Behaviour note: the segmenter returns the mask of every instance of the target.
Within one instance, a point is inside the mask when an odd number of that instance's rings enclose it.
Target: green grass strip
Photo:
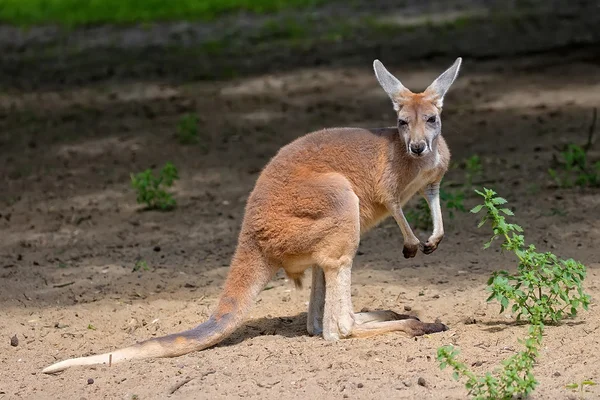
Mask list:
[[[327,0],[0,0],[0,22],[22,26],[27,26],[47,24],[56,24],[70,27],[84,25],[94,25],[107,23],[122,24],[129,24],[139,22],[146,23],[158,21],[193,20],[202,20],[209,21],[225,14],[243,11],[260,14],[270,13],[290,8],[300,8],[323,4]]]

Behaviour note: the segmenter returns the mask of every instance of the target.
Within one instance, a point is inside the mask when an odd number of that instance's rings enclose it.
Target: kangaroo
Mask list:
[[[351,128],[333,128],[310,133],[283,147],[262,171],[248,199],[236,250],[217,307],[207,321],[190,330],[149,340],[105,354],[65,360],[44,368],[43,373],[55,373],[71,366],[116,363],[124,360],[179,356],[210,347],[222,341],[242,325],[244,317],[259,294],[280,268],[299,286],[306,270],[312,268],[312,285],[307,316],[307,329],[310,335],[322,335],[325,340],[332,341],[349,337],[363,337],[394,331],[402,331],[411,336],[440,332],[449,329],[443,324],[422,322],[416,318],[389,311],[353,312],[351,297],[351,268],[361,235],[390,215],[396,220],[404,239],[403,254],[405,258],[415,257],[419,249],[427,255],[436,250],[444,235],[438,188],[450,162],[450,152],[441,134],[441,114],[444,96],[457,76],[462,61],[459,57],[452,66],[442,74],[422,93],[412,93],[376,59],[373,65],[376,78],[392,101],[397,117],[397,127],[373,129]],[[403,213],[402,207],[419,191],[428,202],[433,222],[433,232],[425,243],[421,243],[412,230]]]

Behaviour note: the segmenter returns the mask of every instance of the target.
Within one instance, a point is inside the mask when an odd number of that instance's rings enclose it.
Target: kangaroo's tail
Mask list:
[[[210,347],[222,341],[242,325],[244,317],[254,302],[256,298],[272,277],[276,271],[258,250],[248,251],[242,251],[238,248],[231,265],[218,306],[208,320],[192,329],[178,333],[152,339],[108,353],[86,357],[70,359],[56,363],[44,369],[42,373],[53,373],[61,371],[73,366],[116,363],[124,360],[169,357],[175,357]]]

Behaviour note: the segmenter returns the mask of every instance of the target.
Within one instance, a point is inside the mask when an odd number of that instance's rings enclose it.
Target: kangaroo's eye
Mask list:
[[[436,116],[432,116],[428,118],[427,122],[430,123],[435,123],[436,121]]]
[[[402,119],[398,119],[398,126],[404,126],[408,125],[408,122],[407,121]]]

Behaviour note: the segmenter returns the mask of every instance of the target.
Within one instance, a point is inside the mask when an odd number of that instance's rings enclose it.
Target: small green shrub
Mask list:
[[[582,284],[587,272],[584,265],[572,259],[563,260],[550,252],[538,253],[534,245],[526,246],[522,228],[516,224],[508,223],[503,215],[514,215],[509,208],[496,208],[506,203],[505,199],[497,197],[493,190],[484,189],[484,192],[475,191],[484,198],[484,203],[473,208],[471,212],[478,213],[485,207],[486,214],[479,223],[479,228],[487,222],[491,223],[493,235],[483,248],[489,248],[496,238],[503,238],[502,249],[514,252],[518,260],[517,272],[513,274],[503,270],[494,272],[488,281],[488,290],[492,292],[487,301],[496,300],[501,304],[501,313],[512,303],[512,310],[518,321],[522,316],[531,322],[558,322],[568,315],[575,316],[580,306],[587,310],[590,299],[589,295],[583,293]]]
[[[440,188],[440,199],[444,205],[445,209],[448,210],[449,217],[452,219],[455,217],[454,211],[466,212],[464,205],[465,193],[463,190],[449,191]]]
[[[533,391],[538,384],[532,372],[541,344],[543,336],[543,325],[530,325],[527,339],[518,341],[526,348],[502,362],[502,368],[497,370],[493,373],[488,372],[482,376],[478,376],[474,373],[463,363],[457,360],[459,352],[452,346],[443,346],[437,350],[437,359],[440,363],[440,368],[444,369],[449,366],[453,369],[453,379],[458,380],[462,377],[466,377],[465,386],[470,396],[477,400],[510,400],[517,394],[527,395]]]
[[[589,160],[585,149],[575,144],[569,144],[566,149],[560,153],[561,160],[556,160],[557,166],[555,169],[551,168],[547,171],[559,187],[568,188],[575,186],[586,187],[600,187],[600,161],[593,163]]]
[[[190,144],[195,144],[199,142],[199,134],[198,123],[199,121],[197,115],[191,114],[186,114],[180,118],[177,124],[177,137],[180,143],[185,145]]]
[[[146,261],[144,260],[137,260],[132,270],[132,272],[136,272],[141,270],[145,271],[149,271],[149,268]]]
[[[165,210],[173,209],[176,205],[176,201],[171,194],[164,189],[171,187],[174,183],[179,178],[177,168],[168,161],[156,177],[150,168],[142,172],[135,175],[131,174],[131,184],[137,193],[137,200],[138,204],[145,204],[148,209]]]
[[[519,340],[525,349],[504,361],[502,368],[482,376],[475,375],[464,363],[457,361],[458,351],[452,346],[445,346],[438,349],[437,358],[442,369],[449,366],[454,370],[453,377],[458,380],[461,376],[467,379],[465,385],[470,396],[476,399],[512,399],[514,395],[527,395],[538,386],[532,371],[542,342],[545,322],[557,323],[568,316],[575,316],[580,308],[587,310],[591,297],[583,292],[582,284],[586,274],[586,269],[582,264],[571,259],[563,260],[549,252],[539,253],[533,245],[526,246],[523,230],[519,225],[507,222],[505,216],[514,216],[510,209],[502,206],[508,202],[504,199],[496,196],[495,191],[484,188],[483,192],[477,190],[476,193],[483,197],[483,203],[473,208],[471,213],[478,213],[485,209],[485,214],[479,223],[479,227],[490,222],[493,234],[490,240],[484,244],[484,248],[489,248],[496,238],[502,240],[501,249],[513,252],[518,260],[517,272],[513,274],[506,271],[496,271],[488,281],[488,289],[491,293],[487,301],[497,300],[500,304],[500,314],[510,308],[517,320],[524,318],[530,323],[528,335],[525,340]]]

